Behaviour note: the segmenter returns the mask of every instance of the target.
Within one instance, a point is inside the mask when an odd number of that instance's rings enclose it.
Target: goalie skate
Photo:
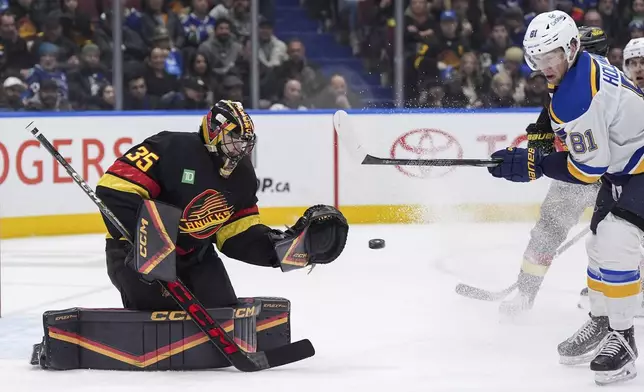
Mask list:
[[[569,338],[558,345],[558,350],[560,357],[560,363],[566,365],[575,365],[587,363],[593,360],[601,349],[601,344],[603,340],[609,332],[609,326],[608,317],[604,316],[600,316],[596,317],[590,316],[590,319]]]
[[[622,331],[610,331],[600,345],[601,349],[595,359],[593,359],[590,365],[591,370],[595,371],[595,382],[599,385],[606,385],[629,380],[635,378],[637,374],[636,368],[634,363],[638,355],[634,337],[634,329],[632,326],[630,329]]]

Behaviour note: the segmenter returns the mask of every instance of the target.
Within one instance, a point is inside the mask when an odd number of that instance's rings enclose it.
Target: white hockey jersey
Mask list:
[[[585,51],[580,54],[575,66],[571,67],[553,93],[549,111],[553,130],[565,142],[569,152],[567,164],[568,174],[580,182],[587,183],[595,182],[606,173],[617,176],[644,173],[644,93],[617,68],[611,65],[606,58],[589,54]]]

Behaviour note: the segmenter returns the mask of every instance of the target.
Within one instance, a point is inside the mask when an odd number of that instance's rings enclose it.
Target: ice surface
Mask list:
[[[120,307],[120,297],[105,274],[102,235],[6,240],[1,243],[3,317],[0,321],[0,391],[188,391],[199,385],[206,391],[269,391],[292,392],[366,391],[432,391],[594,391],[598,388],[587,365],[571,368],[557,364],[556,345],[577,329],[587,316],[576,307],[578,293],[585,283],[585,253],[582,241],[555,261],[531,314],[510,321],[499,316],[497,303],[486,303],[460,297],[454,291],[455,284],[464,282],[494,289],[504,288],[516,278],[531,224],[444,224],[436,225],[351,226],[346,252],[332,264],[318,267],[310,276],[304,270],[283,274],[279,270],[258,268],[227,259],[226,264],[239,296],[281,296],[291,299],[293,339],[310,338],[317,350],[315,358],[261,373],[243,374],[233,369],[193,372],[44,371],[28,364],[32,344],[40,341],[42,335],[41,312],[72,307]],[[644,386],[644,374],[618,388],[624,391],[641,391]],[[370,238],[386,239],[385,249],[369,250],[367,243]],[[644,332],[636,321],[639,337]],[[583,228],[579,226],[571,232],[572,236]]]

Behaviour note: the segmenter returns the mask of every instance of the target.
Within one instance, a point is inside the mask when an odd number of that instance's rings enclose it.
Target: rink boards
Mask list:
[[[352,223],[409,223],[441,220],[460,221],[511,221],[535,219],[550,180],[544,179],[528,184],[516,184],[490,177],[485,167],[433,168],[380,166],[364,166],[353,160],[341,144],[336,144],[331,111],[314,112],[253,112],[258,141],[253,157],[259,179],[258,194],[260,210],[264,223],[271,225],[292,224],[306,207],[319,203],[339,206]],[[0,238],[34,235],[101,233],[105,228],[93,204],[53,159],[25,129],[32,120],[80,174],[93,186],[117,156],[139,141],[162,130],[194,132],[201,122],[201,113],[166,114],[157,112],[118,114],[86,113],[37,117],[32,112],[0,118]],[[354,130],[366,150],[376,156],[396,158],[486,158],[495,150],[511,145],[525,146],[524,129],[539,114],[533,110],[520,111],[434,112],[349,112]]]

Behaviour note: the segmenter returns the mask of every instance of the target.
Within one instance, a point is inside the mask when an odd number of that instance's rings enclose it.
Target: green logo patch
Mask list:
[[[195,171],[193,170],[188,169],[184,169],[181,182],[187,184],[194,184],[195,176]]]

